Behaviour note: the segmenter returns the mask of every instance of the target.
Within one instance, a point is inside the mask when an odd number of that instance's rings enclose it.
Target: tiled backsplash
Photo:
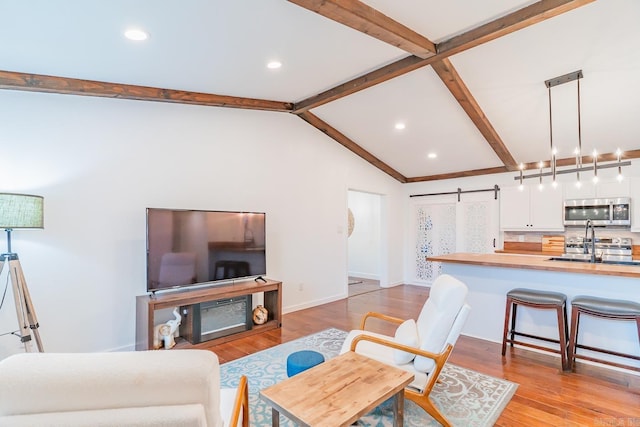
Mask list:
[[[584,236],[584,228],[575,227],[577,228],[567,228],[564,233],[558,232],[520,232],[508,231],[504,232],[504,242],[530,242],[541,243],[543,235],[562,235],[566,238],[574,236]],[[640,245],[640,233],[631,232],[628,230],[622,229],[596,228],[596,237],[612,237],[631,238],[634,245]]]

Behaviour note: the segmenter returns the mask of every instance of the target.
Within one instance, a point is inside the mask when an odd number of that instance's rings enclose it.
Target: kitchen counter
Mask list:
[[[570,273],[605,275],[625,277],[640,278],[640,266],[617,265],[611,264],[574,262],[568,261],[560,261],[550,260],[550,255],[533,255],[501,254],[497,253],[491,254],[456,253],[452,254],[444,255],[433,257],[428,257],[427,260],[440,262],[513,268],[552,271]]]
[[[567,297],[567,315],[571,318],[571,300],[578,295],[584,295],[640,302],[640,266],[611,265],[549,260],[550,256],[507,254],[498,253],[488,254],[456,253],[445,255],[428,257],[427,260],[441,262],[441,271],[457,278],[465,283],[469,289],[467,299],[472,309],[462,332],[466,335],[501,343],[504,323],[506,293],[513,288],[524,288],[564,293]],[[582,316],[580,320],[581,330],[580,339],[582,344],[601,347],[627,354],[638,354],[638,334],[635,322],[625,322]],[[558,335],[556,315],[554,311],[519,306],[518,328],[529,333],[557,339]],[[631,361],[611,355],[597,355],[600,357],[640,368],[640,361]]]

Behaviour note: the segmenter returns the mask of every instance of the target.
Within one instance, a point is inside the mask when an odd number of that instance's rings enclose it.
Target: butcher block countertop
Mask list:
[[[497,253],[491,254],[459,253],[430,257],[426,257],[428,261],[474,265],[497,267],[540,270],[574,273],[579,273],[601,275],[618,276],[640,278],[640,266],[618,265],[595,263],[589,263],[566,261],[555,261],[549,260],[550,256],[507,254],[501,254]]]

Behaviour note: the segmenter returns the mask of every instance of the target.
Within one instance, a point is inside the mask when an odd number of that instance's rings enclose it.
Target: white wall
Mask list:
[[[381,226],[381,196],[374,194],[357,191],[348,191],[348,205],[354,217],[354,229],[348,240],[348,271],[350,276],[379,280],[380,276]]]
[[[298,118],[291,114],[36,93],[2,91],[0,98],[0,142],[1,148],[0,191],[39,194],[45,197],[45,230],[14,231],[13,250],[19,254],[40,324],[40,331],[46,351],[102,351],[134,348],[135,296],[145,293],[145,207],[263,211],[267,213],[267,276],[284,283],[283,305],[286,312],[346,297],[347,291],[347,192],[350,187],[385,195],[382,210],[386,227],[381,233],[386,244],[381,271],[383,281],[394,284],[402,282],[402,235],[404,212],[402,185],[356,156]],[[0,334],[17,328],[11,292],[0,311]],[[23,349],[16,336],[0,336],[0,358]]]

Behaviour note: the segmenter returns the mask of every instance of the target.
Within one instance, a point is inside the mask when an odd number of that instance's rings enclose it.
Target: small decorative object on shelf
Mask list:
[[[163,324],[159,329],[159,333],[162,337],[162,343],[164,347],[164,349],[170,349],[175,346],[175,340],[173,335],[171,332],[171,326],[167,324]]]
[[[268,310],[264,307],[262,305],[258,305],[253,311],[253,322],[258,325],[260,325],[266,323],[268,319]]]
[[[163,324],[156,325],[154,328],[153,347],[154,349],[158,349],[162,348],[169,349],[175,346],[175,333],[181,323],[181,317],[176,306],[173,311],[174,319],[170,320]]]

